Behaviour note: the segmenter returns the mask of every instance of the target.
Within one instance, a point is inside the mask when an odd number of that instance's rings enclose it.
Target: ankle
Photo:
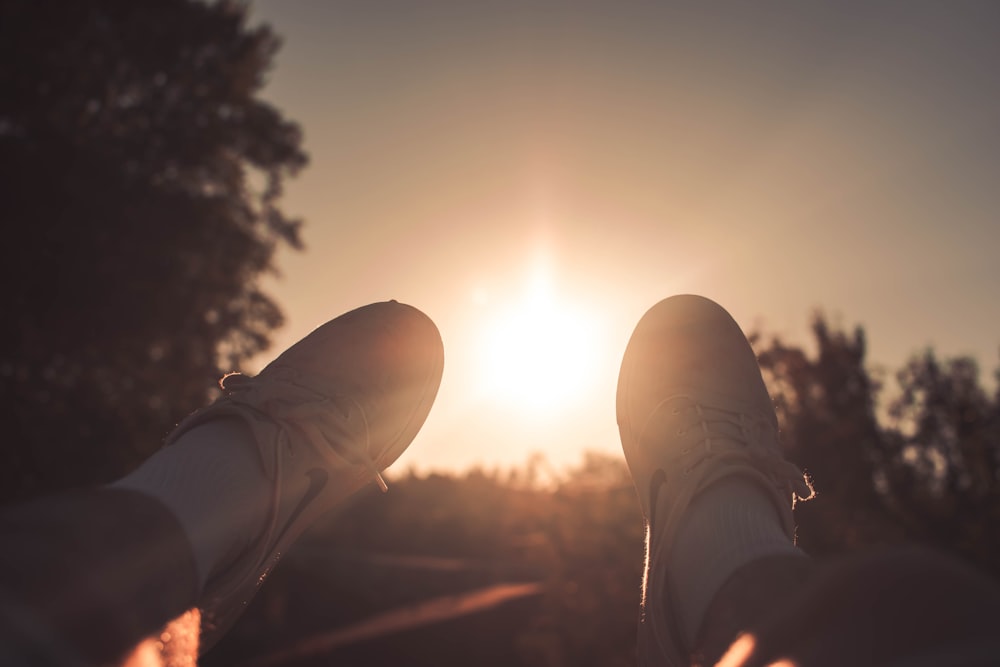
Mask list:
[[[786,531],[783,518],[769,491],[754,479],[743,477],[729,477],[719,481],[696,496],[681,522],[673,545],[665,560],[666,578],[673,606],[670,611],[677,616],[679,629],[688,646],[693,646],[710,604],[726,581],[744,565],[762,558],[779,557],[802,558],[803,554],[795,546]]]
[[[261,536],[270,506],[269,487],[251,431],[240,419],[223,418],[204,423],[181,434],[178,439],[160,450],[138,468],[110,486],[140,492],[159,501],[177,518],[193,548],[201,588],[211,575],[236,557]]]

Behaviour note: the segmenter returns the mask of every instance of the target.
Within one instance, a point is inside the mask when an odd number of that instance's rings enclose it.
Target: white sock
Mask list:
[[[732,573],[744,564],[765,556],[785,554],[805,555],[785,533],[780,515],[767,491],[750,478],[734,476],[724,479],[704,490],[695,497],[680,524],[673,547],[664,564],[672,596],[673,610],[679,617],[681,630],[688,645],[692,646],[709,605],[715,595]],[[658,508],[659,516],[666,516],[666,507]]]
[[[140,492],[158,499],[177,517],[191,544],[198,573],[200,590],[215,571],[231,562],[260,536],[269,511],[270,486],[259,460],[258,450],[249,427],[236,417],[204,423],[190,430],[169,446],[162,448],[135,470],[111,485]]]

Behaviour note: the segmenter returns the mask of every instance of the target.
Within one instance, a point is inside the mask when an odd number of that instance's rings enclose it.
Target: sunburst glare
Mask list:
[[[594,369],[600,349],[601,338],[597,318],[581,305],[557,293],[547,266],[536,269],[521,295],[510,302],[493,306],[493,317],[488,317],[481,341],[481,386],[489,399],[505,401],[522,412],[550,412],[567,408],[584,399],[595,377]]]

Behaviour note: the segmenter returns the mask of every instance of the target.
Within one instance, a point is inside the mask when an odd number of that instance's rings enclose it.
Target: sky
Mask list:
[[[265,284],[288,319],[275,338],[274,354],[329,318],[363,304],[392,298],[417,306],[437,322],[447,351],[444,378],[432,415],[396,469],[507,468],[539,452],[557,467],[575,464],[584,450],[620,453],[614,406],[618,367],[633,326],[650,306],[673,293],[699,293],[719,301],[741,325],[807,347],[812,313],[822,309],[835,323],[866,328],[870,364],[891,371],[930,345],[942,356],[974,355],[988,376],[998,364],[1000,313],[995,294],[1000,272],[1000,4],[993,2],[652,2],[416,0],[254,0],[251,21],[269,23],[284,40],[262,95],[302,126],[311,165],[287,184],[283,209],[304,219],[305,252],[281,251],[276,259],[281,276]]]

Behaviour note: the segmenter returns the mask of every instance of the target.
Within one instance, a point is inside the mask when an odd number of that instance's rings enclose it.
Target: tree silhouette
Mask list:
[[[5,234],[0,254],[4,288],[0,301],[6,324],[0,330],[0,412],[6,428],[0,476],[0,500],[116,476],[149,454],[177,419],[204,401],[212,379],[268,345],[270,331],[282,321],[279,308],[259,289],[259,275],[273,269],[271,256],[279,243],[300,247],[297,221],[288,219],[278,207],[283,180],[305,164],[299,129],[257,96],[279,41],[267,27],[248,27],[242,4],[188,0],[85,0],[58,4],[5,0],[0,5],[0,173]]]
[[[1000,574],[1000,464],[1000,397],[990,398],[980,383],[977,364],[970,358],[957,358],[942,363],[931,351],[912,359],[897,375],[902,392],[891,404],[889,412],[894,421],[888,440],[891,444],[892,464],[885,472],[885,486],[894,516],[907,528],[910,538],[956,551],[984,568]]]
[[[759,354],[778,408],[787,455],[813,475],[819,497],[796,510],[800,544],[816,555],[835,553],[858,547],[907,541],[929,544],[959,554],[1000,575],[1000,540],[997,536],[1000,523],[1000,395],[990,397],[980,382],[976,363],[967,357],[940,362],[931,351],[914,357],[896,376],[898,396],[888,403],[887,413],[880,421],[876,411],[880,386],[865,366],[865,335],[859,327],[851,334],[831,329],[823,317],[817,316],[813,324],[817,353],[812,359],[801,349],[789,347],[774,339]]]
[[[812,359],[799,347],[787,347],[776,339],[759,353],[759,360],[776,402],[786,454],[814,478],[818,497],[814,502],[802,504],[796,510],[799,543],[808,551],[817,555],[834,553],[864,545],[898,541],[899,534],[888,517],[876,485],[878,462],[884,457],[883,433],[876,417],[876,403],[879,386],[865,368],[866,341],[863,330],[859,328],[850,333],[831,329],[823,317],[817,315],[812,326],[817,352]]]

